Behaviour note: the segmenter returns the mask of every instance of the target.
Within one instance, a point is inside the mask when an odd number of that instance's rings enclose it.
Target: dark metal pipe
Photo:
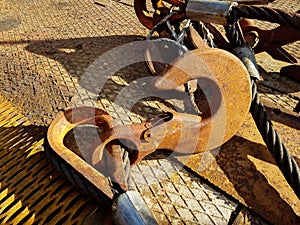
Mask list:
[[[113,215],[113,222],[117,225],[127,225],[131,224],[138,225],[158,225],[158,224],[150,210],[145,203],[138,192],[136,191],[127,191],[119,196],[115,201],[112,207]]]

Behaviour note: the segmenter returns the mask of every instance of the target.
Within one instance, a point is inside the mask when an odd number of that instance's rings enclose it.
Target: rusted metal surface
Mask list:
[[[111,199],[114,197],[107,180],[105,176],[90,165],[92,157],[91,152],[81,152],[82,156],[75,153],[66,147],[64,143],[65,136],[75,127],[81,125],[87,124],[92,125],[99,127],[103,129],[110,127],[111,123],[110,116],[106,113],[99,109],[89,108],[91,107],[85,107],[84,110],[73,109],[65,111],[64,113],[59,114],[49,127],[47,134],[47,139],[52,149],[64,160],[80,174],[87,178],[90,182],[107,196]],[[101,140],[94,140],[96,141],[95,145],[97,146],[97,141]],[[84,155],[84,159],[82,155]]]
[[[272,160],[257,156],[260,152],[255,152],[254,157],[259,157],[259,160],[252,160],[248,158],[249,147],[243,140],[247,135],[242,132],[237,134],[242,136],[241,141],[240,139],[234,140],[234,144],[230,145],[230,141],[223,146],[226,150],[225,155],[218,153],[214,162],[212,154],[213,166],[201,164],[203,157],[207,157],[207,153],[200,154],[200,156],[184,157],[179,158],[184,164],[193,169],[216,185],[220,187],[228,193],[233,195],[245,204],[253,209],[273,223],[278,224],[296,224],[300,222],[299,213],[299,200],[292,191],[280,173],[276,165]],[[190,56],[190,65],[188,60],[181,60],[190,53],[187,53],[180,58],[182,64],[177,64],[166,70],[163,75],[166,79],[163,85],[157,82],[156,87],[164,89],[173,88],[186,82],[191,79],[189,76],[185,77],[183,70],[177,69],[182,67],[183,61],[190,69],[194,65],[201,65],[201,63],[197,63],[191,60]],[[248,30],[244,29],[248,43],[252,46],[260,48],[259,44],[265,44],[265,51],[271,54],[273,58],[282,60],[287,58],[275,54],[273,49],[267,48],[267,43],[272,42],[273,36],[269,34],[268,38],[264,37],[257,29]],[[272,46],[279,52],[281,46],[299,40],[298,35],[292,37],[289,32],[296,29],[279,26],[281,27],[272,30],[276,33],[282,35],[276,40],[282,43]],[[237,168],[242,169],[243,166],[246,166],[244,177],[240,177],[237,170],[236,172],[233,166],[229,171],[225,171],[225,176],[222,176],[222,172],[214,174],[217,171],[226,169],[228,161],[233,163],[236,161]],[[271,190],[267,186],[265,190],[264,178],[272,184],[274,184],[276,192],[278,187],[280,197],[276,198]],[[251,171],[255,167],[261,169],[262,179]],[[248,23],[240,22],[243,28],[250,27],[251,21],[244,21]],[[271,161],[275,165],[275,169],[265,165],[266,161]],[[284,31],[288,33],[290,38],[281,41]],[[260,139],[260,143],[263,147],[259,149],[265,157],[266,154],[263,143]],[[271,195],[264,202],[263,191]],[[281,203],[282,200],[287,201],[287,206]],[[289,62],[295,62],[296,60],[290,57]],[[226,153],[232,150],[240,153]],[[293,145],[294,149],[299,149],[299,146]],[[278,177],[274,178],[271,176],[277,173]],[[195,35],[195,40],[191,38],[192,42],[198,39]],[[249,125],[245,127],[252,131]],[[282,182],[285,182],[285,186],[281,186]],[[247,163],[248,159],[253,165]],[[221,169],[218,168],[219,164],[222,165]],[[250,177],[253,177],[254,181],[251,181]],[[288,217],[284,214],[288,211]],[[283,134],[287,132],[284,128]],[[256,129],[255,124],[252,129]],[[230,159],[227,159],[228,155],[230,155]],[[259,162],[263,158],[264,162]],[[232,175],[235,171],[237,175]],[[260,185],[264,188],[259,189]],[[284,53],[283,49],[280,53]],[[228,184],[224,186],[224,182]]]
[[[163,76],[156,80],[154,86],[159,90],[164,90],[173,89],[184,84],[191,80],[198,79],[199,88],[210,92],[207,98],[209,109],[204,110],[202,113],[203,120],[197,115],[178,113],[174,111],[170,111],[164,115],[159,116],[155,118],[141,123],[124,126],[114,126],[111,119],[107,113],[95,108],[95,114],[92,108],[80,108],[66,111],[53,121],[49,129],[48,136],[49,142],[53,149],[60,155],[68,162],[74,157],[66,148],[63,144],[63,137],[75,126],[84,123],[90,123],[103,129],[103,133],[100,136],[101,143],[99,143],[91,157],[90,161],[92,165],[96,165],[101,161],[102,153],[111,141],[124,139],[133,144],[136,151],[130,156],[131,164],[137,163],[143,158],[157,149],[163,149],[180,153],[189,154],[202,152],[216,148],[233,136],[243,122],[249,110],[251,100],[249,76],[243,65],[236,57],[229,53],[222,50],[204,47],[187,53],[177,59],[174,65],[168,67]],[[81,174],[89,174],[86,171]],[[95,119],[92,118],[94,113]],[[87,110],[86,114],[83,113]]]
[[[36,125],[48,126],[58,111],[70,106],[71,100],[77,90],[78,81],[88,66],[92,62],[104,52],[121,44],[141,39],[147,34],[134,15],[134,11],[130,1],[111,1],[113,7],[102,7],[98,5],[92,5],[90,1],[30,1],[16,0],[18,1],[4,1],[0,10],[3,15],[3,21],[9,17],[13,21],[22,21],[15,26],[9,26],[10,30],[2,29],[1,58],[1,94],[26,115],[29,120]],[[228,208],[228,198],[221,193],[206,185],[200,178],[189,171],[183,170],[176,174],[171,173],[169,168],[174,165],[172,161],[162,160],[158,155],[156,159],[148,158],[136,166],[135,179],[143,196],[162,224],[198,223],[203,224],[204,219],[209,217],[207,224],[226,224],[237,203]],[[21,192],[15,183],[21,176],[7,178],[12,183],[5,182],[9,191],[3,190],[4,196],[13,196],[22,201],[21,207],[18,200],[10,204],[18,204],[22,209],[22,215],[30,214],[32,223],[49,220],[49,210],[55,211],[55,217],[51,217],[51,223],[55,224],[64,218],[68,218],[65,223],[72,221],[83,222],[83,214],[87,215],[86,211],[92,211],[98,206],[85,196],[78,201],[77,195],[78,191],[64,179],[58,176],[50,166],[42,167],[47,164],[42,153],[35,161],[23,154],[21,158],[22,164],[22,174],[26,180],[21,180],[25,187],[36,190],[34,197],[41,197],[48,193],[40,204],[34,205],[34,198],[28,197],[28,191]],[[141,64],[129,68],[115,75],[107,83],[103,92],[99,94],[99,104],[116,118],[126,124],[136,122],[152,116],[165,106],[155,101],[143,101],[134,113],[125,113],[115,112],[111,104],[120,89],[136,79],[147,74],[147,70]],[[299,92],[299,88],[287,78],[278,75],[278,66],[281,62],[275,61],[271,64],[268,55],[261,52],[259,63],[262,69],[267,70],[263,84],[271,87],[265,93],[269,100],[284,104],[287,109],[293,108]],[[10,133],[3,141],[9,152],[20,144],[13,145],[24,137],[15,138],[7,144],[7,140],[19,129],[10,128],[4,134]],[[277,0],[271,5],[284,9],[297,9],[299,2],[288,0]],[[299,56],[299,42],[283,47],[294,54]],[[40,126],[33,126],[28,131],[31,136],[37,137],[36,132],[40,135]],[[49,172],[50,176],[47,182],[43,179],[36,178],[45,176],[34,173],[36,167],[42,173]],[[168,179],[153,184],[151,181],[157,179],[158,175],[167,173]],[[20,164],[13,153],[4,158]],[[42,143],[34,143],[33,151],[42,149]],[[227,212],[225,219],[218,221],[219,212]],[[258,23],[262,28],[269,29],[274,25]],[[51,205],[45,212],[40,211],[45,204]],[[1,214],[1,221],[6,219],[9,212]],[[64,200],[52,200],[64,197],[64,193],[68,198]],[[198,203],[198,208],[194,204],[195,198]],[[23,147],[16,151],[21,154]],[[275,88],[279,88],[280,92],[275,92]],[[157,166],[162,170],[157,173]],[[195,217],[188,217],[191,213]],[[97,222],[104,220],[98,218]],[[167,161],[169,166],[164,165]],[[32,168],[33,164],[37,166]],[[26,186],[27,182],[31,184]]]
[[[151,29],[162,19],[170,12],[170,8],[167,7],[163,2],[163,0],[158,0],[152,1],[152,6],[154,10],[154,12],[152,16],[147,9],[146,2],[146,0],[134,0],[134,6],[135,12],[139,20],[146,28]],[[174,6],[177,6],[182,7],[184,4],[184,2],[179,0],[168,0],[164,2],[166,2]],[[173,22],[184,18],[185,17],[185,13],[183,13],[173,17],[171,21]]]
[[[187,37],[190,44],[195,48],[200,48],[207,47],[207,46],[197,30],[192,26],[189,26],[187,32]]]
[[[201,118],[197,116],[180,114],[175,112],[169,112],[164,119],[164,116],[153,119],[153,121],[161,120],[156,124],[149,121],[143,122],[140,124],[135,124],[124,126],[119,126],[113,127],[109,130],[105,131],[101,138],[104,142],[95,149],[101,152],[110,141],[124,139],[133,143],[135,150],[131,156],[130,155],[131,164],[138,163],[143,158],[158,149],[163,149],[171,151],[176,151],[180,153],[192,154],[194,149],[190,147],[190,142],[194,141],[187,137],[190,132],[199,132]],[[181,149],[176,148],[179,143],[184,147]]]
[[[182,157],[178,159],[199,174],[229,194],[235,197],[245,205],[251,208],[269,221],[274,224],[298,224],[300,221],[300,201],[289,186],[277,167],[271,155],[269,154],[251,117],[249,116],[237,134],[220,148],[217,157],[210,154],[201,154],[188,157]],[[286,116],[284,113],[272,117],[277,130],[285,143],[299,164],[299,145],[298,138],[300,134],[299,129],[294,127],[299,122],[299,116]],[[206,157],[210,163],[207,166],[201,158]]]
[[[216,143],[211,146],[207,146],[209,138],[212,132],[222,129],[225,124],[224,140],[228,140],[236,131],[236,130],[241,124],[248,112],[247,109],[251,101],[249,85],[249,75],[242,63],[233,55],[225,51],[218,49],[202,48],[188,52],[177,60],[165,73],[161,78],[156,81],[155,86],[159,89],[167,90],[169,89],[173,89],[193,79],[201,78],[203,80],[197,81],[200,88],[205,89],[205,84],[211,87],[214,98],[209,100],[211,109],[208,115],[205,114],[209,112],[203,112],[203,116],[204,118],[201,123],[205,124],[201,130],[201,134],[197,146],[202,149],[211,149],[217,147],[220,142]],[[235,104],[238,102],[242,104]]]
[[[162,149],[183,154],[191,154],[208,151],[218,147],[234,135],[244,120],[249,110],[251,100],[249,74],[241,62],[233,55],[223,50],[206,47],[200,36],[195,33],[190,33],[191,40],[198,49],[186,53],[182,56],[177,58],[174,63],[166,68],[161,77],[156,80],[154,86],[158,91],[174,89],[192,80],[198,79],[199,90],[211,92],[206,97],[210,108],[203,111],[201,116],[179,113],[172,111],[141,123],[124,126],[115,126],[107,113],[99,109],[85,107],[70,109],[59,115],[50,126],[47,137],[52,148],[59,156],[83,176],[93,183],[96,187],[110,198],[114,198],[104,174],[98,173],[102,168],[98,168],[103,160],[103,155],[108,145],[114,141],[125,140],[130,143],[130,148],[136,151],[131,151],[129,156],[131,164],[135,164],[157,149]],[[91,124],[103,130],[91,151],[83,154],[89,165],[71,151],[64,146],[64,138],[71,129],[81,124]],[[99,171],[94,171],[93,168]]]
[[[281,26],[269,30],[261,29],[258,25],[257,27],[251,19],[241,19],[239,22],[241,26],[246,42],[254,49],[255,53],[259,53],[265,51],[275,59],[285,61],[291,63],[297,63],[297,59],[283,48],[282,46],[292,43],[300,39],[300,30],[296,28],[281,25]],[[170,19],[170,22],[178,22],[186,17],[193,20],[200,20],[207,23],[207,26],[212,34],[216,37],[215,40],[219,48],[230,49],[229,44],[223,36],[211,23],[223,24],[224,25],[228,24],[228,19],[233,7],[233,3],[229,2],[223,2],[199,1],[195,0],[195,1],[184,2],[170,1],[170,4],[181,8],[183,12],[181,12]],[[152,18],[146,8],[146,1],[141,1],[135,0],[135,12],[141,23],[149,29],[151,29],[170,12],[170,9],[165,6],[162,1],[152,1],[152,6],[155,10]],[[295,80],[300,80],[297,76],[298,69],[298,65],[283,68],[282,74]],[[237,1],[241,4],[266,4],[271,1]],[[161,37],[167,37],[170,35],[163,25],[158,32]],[[150,65],[150,70],[154,72],[153,65]],[[298,18],[297,13],[293,13],[294,17]],[[238,7],[235,2],[234,7]]]
[[[255,38],[259,40],[257,42],[254,47],[253,45],[255,53],[259,53],[265,51],[271,55],[275,59],[293,63],[297,63],[297,59],[296,59],[281,47],[294,42],[300,40],[300,29],[296,29],[292,27],[280,26],[271,30],[264,30],[257,26],[253,22],[245,21],[245,20],[240,23],[244,34],[246,38],[250,36],[255,34]]]

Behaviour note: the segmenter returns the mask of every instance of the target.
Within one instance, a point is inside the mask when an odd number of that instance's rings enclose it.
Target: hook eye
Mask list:
[[[66,176],[71,182],[76,183],[80,181],[76,179],[74,180],[70,173],[76,174],[77,178],[81,178],[85,182],[100,193],[97,198],[102,199],[113,199],[114,195],[111,190],[111,188],[107,179],[103,174],[95,169],[92,165],[88,163],[89,159],[88,157],[89,151],[85,153],[80,148],[77,152],[70,149],[66,140],[66,136],[70,135],[70,131],[75,131],[74,135],[74,144],[78,142],[82,136],[75,128],[77,127],[81,128],[84,127],[90,129],[91,127],[94,131],[100,128],[106,129],[112,126],[112,119],[109,114],[102,110],[91,107],[79,107],[66,110],[67,111],[61,113],[53,120],[48,129],[47,136],[47,142],[50,148],[48,150],[50,159],[54,166]],[[97,131],[95,137],[95,143],[99,142],[99,136]],[[98,145],[93,143],[92,145]]]

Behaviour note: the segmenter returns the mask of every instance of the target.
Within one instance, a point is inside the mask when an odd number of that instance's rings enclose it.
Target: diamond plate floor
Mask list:
[[[229,199],[202,180],[195,176],[185,169],[179,164],[166,159],[155,159],[152,155],[152,159],[144,160],[132,169],[134,180],[139,191],[147,204],[152,210],[160,225],[161,224],[227,224],[231,216],[232,211],[234,211],[238,204]]]
[[[131,92],[127,99],[118,99],[119,104],[115,104],[116,98],[123,88],[139,79],[150,75],[144,63],[139,63],[127,67],[112,75],[107,72],[101,93],[93,93],[85,89],[83,84],[89,71],[93,69],[93,62],[110,50],[127,43],[143,40],[148,31],[136,19],[133,8],[133,0],[112,1],[110,6],[104,7],[90,0],[69,1],[65,0],[2,0],[0,4],[0,94],[15,106],[36,126],[48,126],[58,112],[73,105],[94,105],[107,111],[121,124],[137,123],[150,116],[158,114],[170,105],[157,99],[143,99],[133,103],[134,107],[130,110],[124,108],[122,104],[128,103],[130,98],[136,99],[145,87]],[[162,159],[158,153],[146,159],[132,169],[136,186],[160,224],[227,224],[239,204],[176,162],[168,159]],[[258,56],[258,61],[266,72],[266,78],[260,89],[262,98],[266,101],[272,101],[288,110],[293,110],[299,102],[299,86],[290,81],[290,85],[295,87],[293,92],[285,90],[278,84],[275,88],[273,83],[281,79],[277,74],[279,66],[276,62],[270,64],[265,62],[266,55]],[[276,0],[274,6],[295,11],[300,8],[299,1],[293,0],[288,1]],[[299,42],[285,47],[299,58]],[[10,219],[1,213],[0,222],[4,224]],[[37,212],[36,218],[42,218],[45,214]],[[43,224],[43,220],[36,220],[35,224]],[[92,212],[93,206],[89,205]],[[1,185],[0,190],[4,191]]]

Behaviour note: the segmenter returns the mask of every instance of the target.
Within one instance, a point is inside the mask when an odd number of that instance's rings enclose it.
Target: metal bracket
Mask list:
[[[229,16],[233,6],[237,6],[237,2],[225,1],[218,1],[198,0],[190,0],[187,5],[186,10],[186,14],[188,18],[192,20],[196,20],[208,23],[214,23],[222,25],[227,25],[228,23]]]

